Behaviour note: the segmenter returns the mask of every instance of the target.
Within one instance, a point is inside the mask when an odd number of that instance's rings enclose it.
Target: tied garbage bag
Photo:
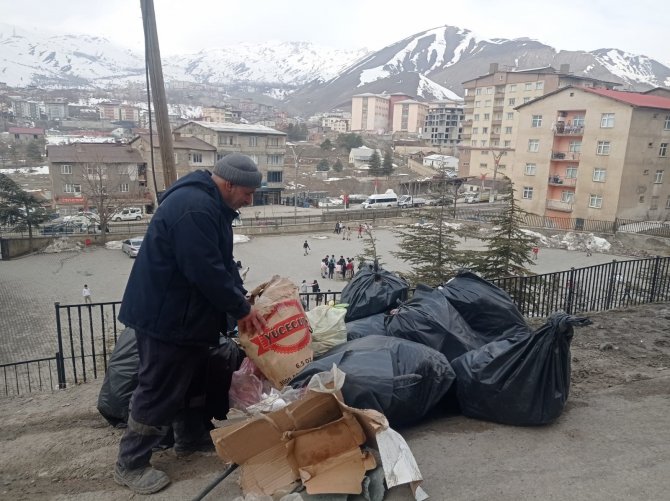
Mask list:
[[[507,339],[494,341],[453,360],[452,364],[457,376],[457,396],[463,415],[511,425],[538,425],[550,423],[560,416],[568,397],[570,381],[570,345],[574,327],[591,323],[587,318],[575,317],[559,312],[553,314],[541,328],[527,334],[521,333]]]
[[[387,334],[385,324],[386,315],[384,313],[380,313],[345,323],[348,341],[371,335],[377,335],[386,336]]]
[[[399,301],[405,301],[408,295],[409,285],[405,280],[388,271],[381,268],[376,264],[362,268],[343,289],[340,298],[340,302],[349,304],[344,321],[348,322],[373,315],[378,313],[382,313],[396,306]]]
[[[392,426],[416,422],[425,416],[444,396],[452,385],[455,375],[445,356],[431,348],[407,340],[382,336],[367,336],[335,347],[303,369],[290,383],[295,388],[306,386],[313,375],[329,371],[334,363],[346,375],[341,392],[345,403],[350,406],[363,409],[374,409],[384,414]]]
[[[127,327],[120,334],[110,358],[98,398],[97,408],[100,413],[111,425],[116,427],[123,426],[127,421],[129,413],[129,403],[132,393],[138,383],[138,369],[139,357],[136,345],[135,329]]]
[[[311,336],[312,336],[311,347],[315,356],[319,356],[335,346],[339,345],[347,341],[347,332],[344,319],[346,314],[346,304],[334,305],[336,306],[326,305],[318,306],[305,313],[312,331]]]

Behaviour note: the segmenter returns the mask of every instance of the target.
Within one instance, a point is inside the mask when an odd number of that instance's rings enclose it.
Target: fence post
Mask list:
[[[573,311],[574,296],[575,290],[575,281],[574,276],[575,272],[575,268],[571,267],[570,269],[568,283],[568,296],[566,302],[566,313],[571,315]]]
[[[56,355],[57,370],[58,382],[58,386],[60,390],[66,388],[66,383],[64,362],[63,353],[62,331],[60,313],[60,302],[55,302],[54,304],[56,317],[57,337],[58,347],[58,351]]]
[[[656,292],[657,288],[658,272],[659,272],[660,256],[656,256],[654,262],[654,266],[652,274],[650,293],[648,302],[651,303],[655,301]]]
[[[610,273],[605,306],[606,311],[611,309],[612,298],[614,293],[614,290],[617,286],[617,282],[616,278],[617,274],[617,261],[613,260],[610,266]]]

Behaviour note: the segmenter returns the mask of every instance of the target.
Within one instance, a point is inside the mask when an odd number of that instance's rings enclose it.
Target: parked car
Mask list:
[[[112,215],[110,219],[115,222],[136,220],[138,221],[142,219],[142,208],[126,208],[117,211]]]
[[[122,251],[132,258],[137,256],[141,246],[144,237],[135,237],[130,239],[124,240],[122,243]]]
[[[72,234],[85,233],[87,228],[80,223],[69,221],[60,221],[42,226],[41,231],[42,235],[61,235]]]

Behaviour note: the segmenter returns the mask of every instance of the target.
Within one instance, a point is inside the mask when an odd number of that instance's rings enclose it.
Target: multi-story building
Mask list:
[[[15,117],[19,118],[40,119],[41,117],[40,103],[34,101],[28,100],[21,98],[10,98],[12,106],[12,111]]]
[[[328,129],[331,131],[341,133],[346,133],[350,132],[351,128],[351,118],[344,115],[344,113],[338,113],[334,114],[330,114],[321,118],[321,125],[324,129]]]
[[[216,160],[216,147],[196,137],[183,137],[176,131],[173,135],[173,147],[177,179],[197,169],[206,169],[211,170]],[[158,135],[154,134],[153,141],[153,167],[152,165],[150,135],[142,133],[132,139],[129,144],[139,152],[147,166],[147,187],[152,196],[155,204],[157,204],[157,197],[166,189],[160,147],[160,141]]]
[[[115,121],[120,119],[120,103],[117,101],[106,101],[98,103],[98,107],[101,118],[107,120],[111,121]]]
[[[254,204],[259,205],[281,203],[281,198],[284,181],[286,142],[286,134],[271,128],[259,125],[191,121],[174,129],[184,137],[195,137],[216,147],[216,161],[229,153],[238,152],[250,156],[256,163],[263,174],[262,187],[254,194]]]
[[[531,213],[580,220],[586,219],[612,221],[616,218],[631,219],[666,220],[670,217],[670,183],[666,175],[670,170],[670,98],[648,93],[627,92],[600,88],[565,87],[518,107],[518,130],[514,165],[505,172],[514,183],[521,207]]]
[[[497,173],[497,169],[503,169],[513,161],[513,146],[516,140],[516,107],[542,96],[557,89],[568,86],[610,89],[620,84],[569,74],[569,65],[561,65],[559,70],[549,67],[534,69],[509,71],[499,70],[498,65],[493,63],[488,74],[463,82],[465,93],[464,121],[460,147],[460,176],[479,176]],[[502,158],[491,154],[497,150]]]
[[[40,128],[18,127],[10,127],[8,130],[9,137],[13,142],[22,143],[27,143],[33,141],[44,141],[45,137],[45,133],[44,129]]]
[[[389,122],[391,97],[387,95],[378,95],[370,93],[365,93],[352,96],[352,115],[351,130],[354,132],[361,132],[384,133],[391,129]]]
[[[68,105],[67,101],[63,98],[57,98],[49,101],[45,101],[45,113],[48,120],[62,120],[68,118]]]
[[[395,133],[403,133],[412,135],[416,135],[422,132],[426,120],[426,116],[428,112],[429,106],[425,103],[410,99],[405,99],[397,101],[393,104],[392,125],[391,130]]]
[[[426,115],[422,136],[431,146],[452,148],[456,147],[460,139],[460,135],[464,116],[464,107],[462,102],[447,100],[441,100],[428,103],[428,111]]]
[[[112,210],[122,206],[141,206],[150,211],[152,203],[151,195],[146,188],[146,164],[138,151],[126,144],[112,144],[77,143],[66,145],[51,145],[47,147],[53,198],[53,208],[58,209],[61,214],[72,213],[94,207],[100,209],[101,204]]]

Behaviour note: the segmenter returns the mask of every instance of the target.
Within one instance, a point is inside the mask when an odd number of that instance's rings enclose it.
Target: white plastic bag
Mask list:
[[[345,322],[346,309],[346,305],[322,305],[314,308],[306,313],[312,332],[312,339],[311,346],[315,356],[321,355],[330,349],[347,341],[347,334]]]

